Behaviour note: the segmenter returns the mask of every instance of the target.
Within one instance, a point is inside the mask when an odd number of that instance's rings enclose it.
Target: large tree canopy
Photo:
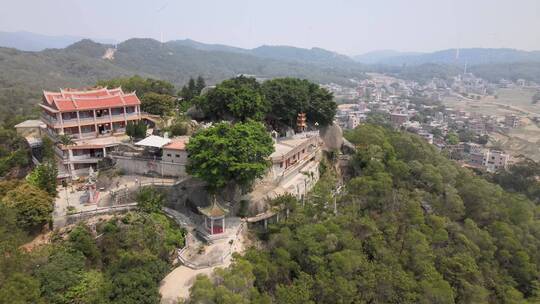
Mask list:
[[[260,85],[255,79],[243,76],[239,76],[222,82],[212,89],[206,94],[197,98],[196,101],[197,106],[209,117],[213,119],[232,119],[242,121],[249,119],[262,120],[265,116],[269,108],[267,103],[260,91]]]
[[[227,123],[219,123],[207,129],[198,132],[191,138],[187,146],[189,157],[187,169],[188,173],[207,182],[210,188],[214,190],[221,188],[232,182],[244,187],[250,185],[253,180],[261,176],[269,165],[267,158],[273,151],[273,141],[262,124],[254,121],[248,121],[244,123],[231,124]]]
[[[309,123],[323,125],[331,124],[335,115],[337,106],[331,93],[315,84],[308,81],[294,78],[284,78],[269,80],[261,84],[254,78],[240,76],[222,82],[207,93],[195,99],[198,107],[210,118],[215,120],[224,119],[231,119],[243,121],[248,119],[261,120],[266,119],[274,128],[295,127],[298,113],[305,112]]]
[[[331,93],[315,84],[308,81],[295,78],[280,78],[263,82],[262,89],[263,94],[271,106],[271,110],[268,114],[269,119],[291,127],[296,125],[297,114],[301,112],[306,112],[308,122],[323,125],[331,124],[335,115],[337,106]]]

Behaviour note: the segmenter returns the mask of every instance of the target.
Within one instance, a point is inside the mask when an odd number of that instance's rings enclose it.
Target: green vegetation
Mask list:
[[[137,206],[138,210],[142,212],[147,213],[159,212],[163,205],[164,199],[164,195],[157,190],[153,187],[146,186],[140,189],[138,193],[136,198]]]
[[[531,200],[538,204],[540,201],[540,163],[534,161],[526,158],[512,165],[506,170],[496,172],[492,177],[493,182],[498,184],[507,191],[519,193],[526,195]]]
[[[51,214],[54,208],[53,198],[45,191],[28,183],[22,183],[15,188],[5,192],[5,194],[1,199],[1,204],[11,209],[15,212],[17,220],[17,226],[22,229],[26,230],[30,232],[38,230],[44,225],[48,223],[52,220]]]
[[[25,175],[30,166],[30,152],[24,138],[20,137],[13,128],[6,128],[0,127],[0,177],[10,176],[15,177],[21,177]]]
[[[200,95],[201,92],[206,86],[205,80],[201,77],[203,76],[198,76],[196,80],[190,77],[190,78],[187,85],[184,85],[178,93],[178,94],[183,100],[188,102],[192,100],[194,98]]]
[[[188,173],[207,182],[209,189],[215,191],[231,184],[235,184],[244,188],[248,188],[255,179],[262,176],[269,165],[267,158],[273,151],[273,142],[263,124],[253,121],[248,121],[244,123],[231,124],[227,123],[218,123],[207,129],[202,130],[193,135],[186,147],[189,154],[189,161],[186,169]]]
[[[135,121],[137,122],[129,121],[128,122],[126,126],[126,134],[132,138],[142,138],[146,137],[147,129],[147,127],[145,123],[141,120],[142,121]]]
[[[308,81],[295,78],[280,78],[266,81],[260,84],[253,78],[240,76],[222,82],[206,94],[195,99],[195,103],[205,114],[209,118],[214,120],[229,119],[244,121],[248,119],[265,120],[275,129],[281,129],[288,127],[296,128],[296,121],[298,113],[302,112],[306,113],[308,122],[313,124],[326,125],[331,124],[336,112],[336,104],[331,93],[315,84]]]
[[[268,117],[270,121],[277,122],[292,127],[296,125],[297,114],[305,111],[308,122],[317,123],[322,126],[331,124],[336,112],[337,105],[333,100],[332,94],[325,89],[321,88],[317,85],[306,80],[291,78],[284,78],[280,79],[275,79],[267,81],[263,84],[262,90],[271,107]]]
[[[71,303],[92,304],[123,303],[127,304],[150,303],[159,303],[158,284],[169,270],[171,252],[184,245],[184,232],[175,225],[171,220],[161,213],[130,213],[98,224],[95,232],[83,224],[76,226],[63,237],[58,237],[53,240],[53,244],[44,246],[29,253],[19,249],[21,232],[16,227],[15,215],[0,204],[0,214],[3,219],[0,223],[1,258],[0,263],[0,303]]]
[[[509,193],[447,159],[418,136],[371,125],[364,125],[346,134],[347,138],[358,147],[351,164],[356,174],[345,183],[345,189],[338,198],[338,212],[335,216],[328,200],[335,186],[331,170],[327,169],[317,187],[317,194],[308,196],[304,208],[297,201],[284,221],[270,227],[262,236],[264,250],[251,248],[227,270],[219,271],[216,278],[199,277],[191,291],[192,303],[349,303],[538,303],[540,296],[538,288],[540,233],[538,229],[537,206],[522,195]]]
[[[261,120],[264,118],[269,108],[267,101],[261,94],[260,85],[255,78],[251,78],[243,76],[239,76],[222,82],[208,92],[195,100],[195,104],[204,112],[206,116],[214,120],[227,119],[231,118],[236,120],[243,121],[248,119]]]

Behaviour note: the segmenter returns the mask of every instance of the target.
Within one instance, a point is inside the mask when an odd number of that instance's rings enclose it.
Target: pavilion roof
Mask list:
[[[229,213],[229,210],[221,206],[217,201],[215,197],[214,198],[211,205],[206,207],[198,207],[198,209],[201,213],[210,218],[218,218],[223,217]]]

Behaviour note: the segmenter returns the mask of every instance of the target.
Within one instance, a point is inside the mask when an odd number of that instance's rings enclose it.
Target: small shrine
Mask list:
[[[304,132],[307,128],[307,124],[306,113],[300,112],[302,113],[298,113],[297,118],[297,130],[299,133]]]
[[[225,233],[226,227],[225,218],[229,211],[218,203],[214,195],[211,205],[207,207],[198,207],[199,212],[203,213],[204,219],[204,228],[205,232],[211,236],[220,235]]]

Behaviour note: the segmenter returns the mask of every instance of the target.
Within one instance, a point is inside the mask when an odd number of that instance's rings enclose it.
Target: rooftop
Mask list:
[[[140,105],[140,101],[134,92],[125,94],[120,87],[113,89],[103,88],[81,89],[61,89],[60,92],[55,92],[43,91],[43,102],[41,106],[50,110],[63,112],[68,111],[85,110],[114,107]]]
[[[15,125],[15,128],[36,128],[45,127],[46,125],[40,120],[27,120]]]
[[[214,198],[211,205],[207,207],[198,207],[198,209],[201,213],[210,218],[217,218],[224,217],[229,211],[218,203],[215,197]]]
[[[171,139],[153,135],[150,136],[134,144],[140,146],[144,146],[157,148],[161,148],[171,142]]]
[[[175,150],[184,150],[186,149],[186,145],[189,141],[189,136],[183,136],[181,137],[173,138],[170,143],[167,144],[162,147],[162,148],[166,149]]]

